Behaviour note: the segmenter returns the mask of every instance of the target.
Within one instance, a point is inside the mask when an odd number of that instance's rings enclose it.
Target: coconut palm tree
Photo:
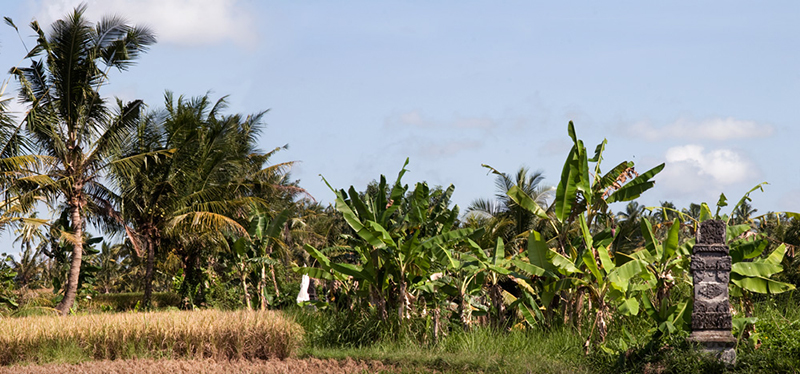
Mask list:
[[[30,24],[37,37],[36,44],[26,57],[32,65],[26,68],[15,67],[10,70],[20,84],[20,99],[30,107],[23,122],[39,153],[50,156],[52,163],[43,174],[44,180],[39,180],[42,192],[46,192],[51,199],[63,199],[69,210],[72,231],[69,236],[73,246],[70,268],[63,298],[55,309],[65,316],[73,305],[77,292],[83,249],[83,232],[87,214],[102,209],[96,198],[107,198],[108,190],[100,183],[104,173],[112,163],[110,156],[120,148],[123,137],[134,128],[142,102],[137,100],[126,104],[119,103],[116,111],[111,110],[98,91],[106,81],[110,69],[126,70],[156,39],[148,28],[130,26],[118,17],[106,17],[94,25],[84,18],[85,5],[80,5],[63,19],[54,22],[48,35],[35,20]],[[139,157],[112,161],[119,166],[134,167]]]
[[[495,180],[496,192],[494,200],[480,198],[473,201],[467,208],[468,213],[479,214],[491,218],[488,232],[492,234],[488,245],[492,245],[497,237],[502,237],[506,243],[516,243],[515,238],[530,229],[536,219],[534,214],[518,205],[506,194],[512,187],[516,186],[520,188],[540,206],[545,207],[549,206],[549,201],[552,197],[553,188],[542,185],[544,174],[540,171],[531,173],[529,168],[523,166],[513,175],[497,172]]]
[[[626,205],[625,210],[617,213],[616,226],[617,230],[613,244],[614,250],[626,253],[630,253],[637,248],[642,240],[641,229],[641,220],[646,219],[644,216],[644,207],[635,201],[631,201]]]
[[[745,201],[737,207],[732,213],[733,218],[732,223],[736,224],[740,224],[749,223],[753,214],[757,212],[757,209],[752,206],[749,202]]]
[[[141,163],[133,174],[125,168],[113,168],[112,179],[119,193],[117,199],[127,235],[137,253],[145,259],[144,294],[143,305],[148,306],[150,302],[155,258],[159,252],[171,247],[184,256],[186,292],[198,282],[196,271],[203,250],[227,246],[226,234],[247,235],[247,228],[241,224],[248,218],[251,207],[268,205],[277,191],[293,191],[286,183],[286,172],[293,163],[289,162],[265,167],[268,159],[282,148],[263,153],[256,148],[257,136],[261,132],[263,112],[248,116],[221,114],[226,105],[225,98],[213,101],[206,95],[192,99],[176,98],[169,92],[165,96],[165,110],[160,113],[152,113],[140,119],[135,131],[130,133],[118,158],[123,159],[139,154],[153,155],[148,163]]]

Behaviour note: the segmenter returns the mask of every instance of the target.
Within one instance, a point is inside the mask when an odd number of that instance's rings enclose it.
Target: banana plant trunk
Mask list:
[[[80,186],[76,186],[73,197],[69,201],[71,218],[75,240],[73,244],[73,252],[65,289],[64,297],[56,307],[60,315],[66,316],[74,304],[77,294],[82,259],[83,235],[83,222],[81,212],[81,202],[78,196],[80,196]]]
[[[388,317],[386,306],[386,302],[385,300],[378,290],[376,286],[371,286],[371,294],[372,304],[375,305],[380,319],[385,321]]]
[[[502,288],[497,282],[491,286],[490,293],[490,297],[493,304],[496,312],[495,321],[495,327],[498,328],[502,326],[505,322],[505,306],[503,301],[502,292]]]
[[[247,279],[246,265],[244,261],[240,261],[239,267],[240,273],[240,280],[242,284],[244,295],[245,302],[248,310],[252,310],[252,303],[248,288]]]
[[[433,334],[434,344],[438,343],[439,339],[440,331],[440,311],[438,307],[437,308],[433,310]]]
[[[465,293],[461,291],[461,301],[459,309],[461,322],[465,330],[469,330],[471,326],[472,310],[469,302]]]
[[[270,265],[270,270],[273,286],[274,286],[275,296],[278,297],[280,296],[280,290],[279,290],[276,278],[274,267],[273,265]]]
[[[406,295],[407,289],[406,281],[404,275],[400,280],[398,286],[398,298],[397,302],[398,314],[398,322],[402,325],[405,317],[408,300]]]
[[[268,302],[266,298],[265,290],[266,286],[266,265],[262,263],[261,270],[261,274],[258,286],[258,290],[260,299],[260,310],[266,310],[268,306]]]

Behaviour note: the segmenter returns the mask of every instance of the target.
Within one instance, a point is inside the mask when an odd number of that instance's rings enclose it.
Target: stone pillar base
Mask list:
[[[736,340],[729,330],[705,330],[692,332],[688,340],[698,345],[702,351],[714,357],[728,366],[734,366],[736,362],[736,352],[735,350]]]

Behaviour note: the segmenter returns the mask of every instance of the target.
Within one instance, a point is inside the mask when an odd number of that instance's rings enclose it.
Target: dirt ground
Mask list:
[[[40,374],[61,373],[82,374],[163,373],[175,374],[186,373],[194,373],[213,374],[220,373],[243,374],[247,373],[280,374],[311,374],[324,373],[339,374],[362,373],[390,373],[398,371],[393,367],[384,365],[380,361],[360,362],[349,359],[339,361],[331,359],[322,360],[312,358],[259,361],[168,360],[126,360],[85,362],[80,364],[56,364],[0,367],[0,374],[12,373],[25,374]]]

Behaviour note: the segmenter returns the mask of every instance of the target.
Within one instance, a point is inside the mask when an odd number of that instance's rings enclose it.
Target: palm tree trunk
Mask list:
[[[66,316],[74,304],[77,294],[78,285],[82,258],[83,236],[83,225],[81,211],[81,205],[77,197],[70,199],[70,209],[71,219],[74,231],[75,241],[73,244],[73,249],[72,258],[66,284],[64,297],[56,307],[56,309],[62,316]]]
[[[155,246],[153,242],[153,239],[149,233],[145,233],[145,244],[147,248],[147,254],[146,267],[144,279],[144,283],[143,308],[149,308],[151,303],[152,293],[153,288],[152,285],[154,269],[154,256]]]

